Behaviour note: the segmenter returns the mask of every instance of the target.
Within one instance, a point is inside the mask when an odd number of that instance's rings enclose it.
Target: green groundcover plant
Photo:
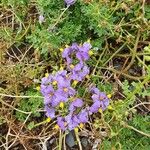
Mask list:
[[[2,61],[4,64],[9,60],[15,68],[12,72],[5,66],[2,72],[3,73],[0,91],[2,111],[9,111],[8,107],[15,110],[8,114],[13,118],[27,127],[23,130],[33,133],[40,130],[41,134],[45,132],[48,140],[49,135],[53,132],[59,133],[59,140],[53,145],[58,145],[59,149],[62,150],[62,141],[68,133],[74,132],[80,149],[84,147],[81,139],[88,133],[88,141],[91,145],[91,149],[115,150],[150,150],[150,124],[149,109],[150,90],[149,86],[150,82],[150,68],[149,64],[150,58],[150,6],[148,1],[122,0],[22,0],[0,0],[0,7],[6,12],[3,16],[8,19],[2,19],[2,28],[0,28],[0,37],[6,46],[6,50],[0,57],[6,57],[6,62]],[[6,116],[1,115],[0,120],[0,126],[6,123],[11,126]],[[7,142],[9,134],[0,137],[0,143]],[[23,78],[26,78],[33,83],[25,86]],[[16,53],[14,47],[19,50],[20,56]],[[23,44],[27,46],[27,50],[24,54],[24,48]],[[17,60],[7,59],[7,57],[17,58]],[[17,79],[15,83],[10,80]],[[12,14],[12,18],[9,18],[9,14]],[[1,93],[9,93],[13,94],[1,94]],[[20,95],[24,94],[26,96],[17,96]],[[6,98],[11,97],[10,101]],[[43,140],[44,135],[40,140]],[[17,95],[15,98],[14,93]]]

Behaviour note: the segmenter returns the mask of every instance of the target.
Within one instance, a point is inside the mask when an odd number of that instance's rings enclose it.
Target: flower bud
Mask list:
[[[64,107],[64,103],[62,102],[61,101],[59,105],[62,110]]]
[[[75,128],[74,129],[75,133],[78,133],[79,129],[77,127]]]
[[[54,127],[54,129],[58,130],[59,128],[60,127],[56,124]]]
[[[110,99],[112,96],[113,95],[109,94],[106,96]]]
[[[82,129],[83,129],[84,125],[83,123],[80,123],[79,127]]]
[[[45,121],[49,123],[51,120],[51,118],[49,117],[46,119],[47,120]]]
[[[58,49],[62,52],[65,50],[62,48]]]
[[[100,107],[98,111],[100,113],[102,113],[102,109]]]
[[[37,86],[36,89],[38,91],[40,91],[40,86]]]
[[[94,54],[92,50],[91,50],[87,53],[91,56]]]
[[[50,75],[47,73],[45,73],[45,77],[48,77]]]

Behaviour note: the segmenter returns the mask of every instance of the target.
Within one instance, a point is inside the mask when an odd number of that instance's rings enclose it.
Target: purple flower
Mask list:
[[[65,3],[69,6],[74,4],[76,0],[65,0]]]
[[[62,102],[67,102],[68,100],[68,98],[63,95],[62,95],[59,93],[55,93],[56,96],[55,99],[54,98],[51,102],[52,107],[55,107],[59,105],[61,101]]]
[[[41,85],[41,92],[43,95],[44,96],[48,94],[52,91],[53,91],[53,88],[51,84],[53,76],[50,75],[47,77],[42,78]]]
[[[78,115],[72,114],[74,113],[69,113],[65,118],[65,119],[67,123],[68,127],[69,130],[73,130],[74,128],[78,126],[79,122],[79,120],[77,116]]]
[[[80,122],[80,123],[84,123],[88,122],[89,118],[88,120],[88,110],[86,109],[85,109],[81,110],[82,111],[78,114],[78,118]]]
[[[86,77],[85,76],[89,74],[89,68],[81,63],[78,64],[73,68],[71,76],[71,79],[79,81],[80,81],[84,80],[82,79]]]
[[[70,80],[71,79],[67,78],[67,71],[63,71],[65,70],[61,71],[60,71],[56,73],[52,80],[54,80],[51,82],[56,82],[56,84],[60,87],[66,86],[70,86]]]
[[[44,109],[46,112],[46,116],[52,118],[56,117],[55,116],[55,109],[54,108],[47,105],[46,104]]]
[[[86,42],[80,47],[79,46],[79,50],[76,54],[76,57],[81,61],[85,61],[89,59],[89,51],[91,48],[92,47],[90,43]]]
[[[92,95],[93,102],[94,102],[90,108],[89,107],[90,111],[90,114],[98,112],[98,111],[100,108],[104,111],[107,107],[109,104],[109,99],[105,93],[104,92],[100,92],[97,88],[93,88],[91,91],[95,94]]]
[[[90,115],[94,113],[97,113],[100,108],[101,103],[98,99],[97,101],[95,101],[91,107],[90,106],[89,111]]]
[[[75,109],[83,106],[83,101],[80,99],[78,98],[76,99],[70,104],[69,109],[72,113]]]
[[[41,15],[39,17],[39,23],[42,24],[43,23],[45,18],[43,17],[45,16]]]
[[[76,54],[78,50],[78,46],[77,43],[73,43],[72,46],[65,48],[62,54],[62,57],[66,59],[68,67],[72,62],[73,60],[72,59],[73,55],[75,55]]]
[[[65,118],[61,117],[57,117],[57,123],[61,130],[64,130],[62,131],[66,130],[66,125]]]
[[[71,96],[74,96],[76,93],[75,89],[74,89],[70,86],[68,87],[64,85],[64,87],[59,87],[57,91],[56,92],[57,94],[62,95],[65,97],[67,97],[67,98]]]
[[[99,92],[99,89],[92,85],[92,86],[89,87],[89,92],[90,92],[94,94],[99,94],[100,90]]]
[[[54,93],[54,89],[53,89],[52,85],[46,85],[48,86],[44,85],[41,84],[41,92],[43,96],[53,93]]]

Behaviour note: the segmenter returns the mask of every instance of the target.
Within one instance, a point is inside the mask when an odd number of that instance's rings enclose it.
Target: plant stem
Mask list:
[[[75,134],[77,141],[79,145],[79,150],[82,150],[82,146],[80,140],[78,133],[79,132],[75,132]]]
[[[62,150],[62,133],[60,129],[59,138],[59,150]]]

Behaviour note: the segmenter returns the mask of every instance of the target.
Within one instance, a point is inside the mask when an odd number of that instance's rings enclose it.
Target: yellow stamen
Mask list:
[[[50,75],[47,73],[45,73],[45,77],[48,77]]]
[[[79,127],[82,129],[83,129],[84,125],[83,123],[80,123]]]
[[[65,50],[62,48],[58,49],[62,52]]]
[[[62,110],[64,107],[64,103],[62,102],[60,102],[59,106]]]
[[[100,97],[101,102],[104,98],[102,97]]]
[[[102,113],[102,109],[101,108],[97,111],[100,113]]]
[[[37,86],[36,89],[38,91],[40,91],[40,86]]]
[[[64,126],[66,127],[67,126],[67,122],[64,122]]]
[[[68,92],[68,88],[64,88],[64,90],[63,88],[64,92]]]
[[[110,99],[112,96],[113,95],[109,94],[106,96]]]
[[[88,54],[91,56],[95,53],[91,50],[89,50]]]
[[[75,128],[74,129],[75,133],[78,133],[79,129],[77,127]]]
[[[70,67],[72,70],[74,67],[74,65],[71,64]]]
[[[54,85],[57,85],[57,81],[53,81],[52,84],[52,85],[56,86]]]
[[[51,118],[49,117],[46,119],[47,120],[45,121],[49,123],[51,120]]]
[[[106,108],[108,108],[108,110],[114,110],[112,106],[110,105]]]
[[[91,41],[90,37],[87,41],[89,44]]]
[[[58,130],[59,128],[60,127],[56,124],[54,127],[54,129]]]

